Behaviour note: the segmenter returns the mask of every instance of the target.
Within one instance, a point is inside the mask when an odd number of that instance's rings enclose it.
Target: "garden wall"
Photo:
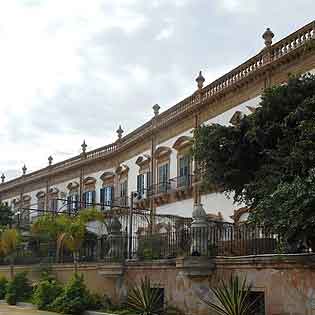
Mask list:
[[[130,261],[124,265],[118,264],[85,264],[80,266],[80,271],[84,274],[87,285],[92,291],[111,296],[117,302],[125,297],[128,285],[137,281],[146,275],[150,277],[156,287],[164,288],[165,300],[170,304],[180,308],[187,314],[210,314],[199,299],[196,292],[205,293],[209,285],[216,286],[221,279],[228,279],[231,273],[238,274],[246,277],[253,285],[253,291],[264,293],[265,314],[276,315],[308,315],[315,314],[315,255],[306,254],[304,255],[271,255],[210,259],[194,257],[163,261],[145,262]],[[66,281],[73,274],[73,266],[69,264],[59,264],[53,266],[53,271],[61,282]],[[39,269],[34,266],[19,266],[14,269],[17,271],[28,270],[30,279],[35,280],[39,277]],[[9,266],[0,266],[0,274],[9,277]]]

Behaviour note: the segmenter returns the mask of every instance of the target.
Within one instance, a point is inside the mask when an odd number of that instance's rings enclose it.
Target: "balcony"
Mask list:
[[[187,199],[192,197],[193,185],[193,175],[187,175],[173,178],[165,182],[162,182],[154,185],[148,189],[144,189],[143,192],[140,192],[139,197],[135,202],[136,206],[144,209],[149,207],[150,200],[154,200],[155,205],[158,206],[168,203],[175,202],[181,200]]]

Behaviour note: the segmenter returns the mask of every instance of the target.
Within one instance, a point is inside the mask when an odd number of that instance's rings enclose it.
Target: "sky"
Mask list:
[[[84,138],[90,150],[110,143],[116,139],[116,132],[119,123],[127,133],[153,117],[152,105],[159,103],[162,112],[197,90],[195,79],[201,69],[208,84],[263,49],[262,33],[269,26],[275,34],[275,42],[314,19],[315,5],[314,0],[114,0],[0,0],[0,173],[4,172],[8,179],[21,175],[21,168],[25,163],[29,172],[47,166],[47,157],[52,155],[55,163],[79,153]]]

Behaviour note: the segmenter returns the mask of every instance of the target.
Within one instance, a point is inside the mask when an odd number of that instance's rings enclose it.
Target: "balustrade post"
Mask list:
[[[274,36],[274,33],[269,29],[271,28],[267,28],[265,32],[263,33],[262,37],[264,40],[265,46],[263,50],[263,64],[265,64],[271,61],[272,55],[271,57],[271,52],[272,40]]]
[[[208,227],[209,227],[207,215],[202,205],[203,204],[198,203],[194,205],[194,209],[192,215],[193,220],[191,226],[191,236],[192,240],[191,247],[191,254],[194,256],[203,256],[207,255],[208,251]]]
[[[124,248],[124,241],[121,229],[122,227],[121,223],[117,217],[114,217],[110,225],[110,233],[108,237],[109,245],[109,250],[107,256],[110,260],[118,260],[122,258],[123,258]]]

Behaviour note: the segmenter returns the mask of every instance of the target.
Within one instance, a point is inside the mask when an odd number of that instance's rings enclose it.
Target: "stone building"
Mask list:
[[[286,84],[289,76],[315,72],[315,22],[313,21],[276,43],[271,43],[274,35],[269,28],[263,33],[264,47],[254,56],[218,79],[206,86],[201,71],[196,79],[197,88],[194,93],[161,114],[159,105],[153,105],[153,118],[126,136],[120,125],[117,131],[117,140],[113,143],[91,151],[87,151],[87,145],[83,141],[81,154],[59,163],[53,164],[53,158],[49,156],[47,167],[31,173],[23,166],[21,176],[7,182],[2,174],[0,188],[0,200],[9,204],[28,219],[43,211],[70,211],[95,205],[105,212],[111,209],[123,209],[131,207],[159,215],[168,214],[193,218],[190,228],[190,244],[181,230],[165,240],[169,251],[177,250],[179,244],[188,246],[188,251],[177,251],[175,255],[150,256],[150,260],[141,259],[139,252],[142,234],[137,234],[136,259],[131,255],[124,260],[107,261],[98,257],[88,263],[82,260],[79,269],[84,275],[89,288],[101,294],[105,293],[118,302],[126,293],[129,283],[140,280],[145,275],[150,277],[155,288],[162,290],[165,301],[180,308],[187,314],[208,314],[208,310],[198,298],[197,291],[204,291],[211,286],[217,286],[220,279],[229,279],[230,273],[245,276],[253,285],[252,295],[259,298],[261,310],[258,314],[285,315],[315,315],[315,255],[310,253],[275,255],[275,240],[262,229],[251,231],[244,236],[242,225],[223,222],[231,220],[245,221],[249,211],[242,205],[236,212],[232,203],[222,192],[211,187],[201,191],[195,171],[196,167],[190,156],[192,130],[204,123],[238,124],[243,115],[250,115],[259,104],[263,90],[274,85]],[[126,223],[118,221],[116,215],[110,238],[109,252],[115,252],[128,244],[122,242],[122,226]],[[69,264],[55,264],[52,268],[59,280],[64,281],[71,277],[73,266]],[[9,275],[9,266],[0,266],[0,275]],[[214,241],[220,248],[220,252],[210,253]],[[17,266],[17,270],[31,270],[29,266]],[[191,255],[196,247],[199,252],[199,257]],[[198,233],[206,228],[208,233]],[[37,274],[33,272],[29,275],[35,278]],[[167,228],[161,223],[161,229]],[[21,213],[21,209],[29,210]]]
[[[313,72],[315,68],[314,43],[314,21],[274,44],[272,42],[274,35],[269,28],[263,33],[264,45],[256,55],[208,85],[204,86],[204,78],[201,71],[196,79],[197,88],[195,92],[164,112],[160,112],[160,105],[153,105],[153,118],[125,136],[121,125],[117,131],[117,141],[91,151],[87,150],[87,144],[83,141],[81,154],[64,161],[54,164],[53,157],[49,156],[47,167],[28,174],[24,164],[21,177],[6,181],[4,173],[1,178],[0,189],[0,200],[9,204],[15,209],[26,208],[60,211],[91,206],[96,203],[105,210],[111,207],[128,207],[130,203],[130,196],[133,191],[138,193],[134,201],[137,208],[149,209],[160,214],[174,214],[187,217],[191,215],[194,203],[202,203],[207,213],[218,219],[231,220],[235,206],[223,193],[212,188],[200,194],[194,170],[194,164],[189,151],[193,129],[203,123],[237,124],[240,118],[253,112],[259,104],[262,91],[266,88],[276,84],[285,84],[289,76]]]

